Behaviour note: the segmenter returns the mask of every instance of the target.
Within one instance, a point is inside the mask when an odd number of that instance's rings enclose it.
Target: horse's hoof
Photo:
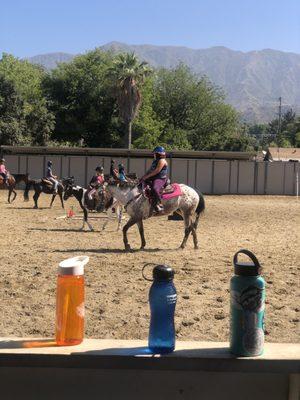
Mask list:
[[[140,249],[142,252],[145,248],[145,246],[141,246]]]
[[[34,206],[33,209],[38,209],[38,207],[36,206]]]
[[[194,246],[194,250],[198,250],[199,248],[199,246]]]
[[[131,249],[130,245],[125,245],[125,252],[130,252],[131,250]]]
[[[183,245],[182,244],[179,248],[179,249],[184,250],[185,246]]]

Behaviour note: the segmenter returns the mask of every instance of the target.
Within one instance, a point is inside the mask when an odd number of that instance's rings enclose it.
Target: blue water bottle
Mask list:
[[[230,284],[231,304],[230,351],[237,356],[257,356],[263,354],[264,340],[264,321],[265,299],[265,282],[261,274],[261,267],[255,255],[248,250],[242,249],[235,254],[233,259],[235,276],[232,277]],[[252,262],[242,262],[238,261],[238,254],[248,255]]]
[[[157,265],[153,270],[153,280],[145,277],[144,272],[143,275],[145,279],[153,281],[149,294],[149,299],[151,315],[151,318],[149,334],[148,345],[151,351],[159,354],[172,352],[175,347],[175,333],[174,316],[177,298],[176,290],[173,281],[174,275],[174,271],[171,267],[164,265]],[[148,265],[147,263],[144,268]]]

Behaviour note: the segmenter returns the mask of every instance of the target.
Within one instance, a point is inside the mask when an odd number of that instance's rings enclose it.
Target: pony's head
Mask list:
[[[63,199],[66,201],[69,197],[73,196],[73,184],[68,182],[67,182],[64,187],[64,194]]]

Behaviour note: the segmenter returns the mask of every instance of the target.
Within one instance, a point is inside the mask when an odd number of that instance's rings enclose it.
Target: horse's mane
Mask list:
[[[129,189],[127,188],[131,189],[135,188],[137,185],[137,183],[128,181],[130,182],[113,181],[111,180],[108,184],[109,186],[113,186],[118,187],[122,190]]]

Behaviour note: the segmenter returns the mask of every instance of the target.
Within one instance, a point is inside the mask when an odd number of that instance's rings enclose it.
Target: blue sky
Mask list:
[[[83,52],[111,41],[119,41],[131,44],[179,45],[194,48],[205,48],[213,46],[225,46],[235,50],[248,51],[269,48],[300,53],[300,0],[288,0],[284,1],[272,0],[131,0],[97,0],[0,0],[0,53],[7,52],[19,57],[30,56],[44,53],[61,51],[71,53]]]

